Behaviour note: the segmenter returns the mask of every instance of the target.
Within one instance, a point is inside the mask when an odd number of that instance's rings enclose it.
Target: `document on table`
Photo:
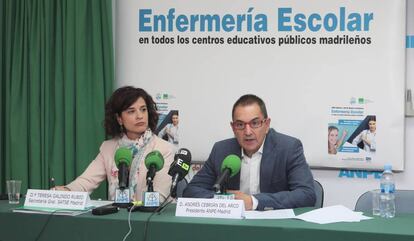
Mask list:
[[[71,210],[63,209],[43,208],[34,208],[32,207],[28,208],[23,206],[13,209],[13,212],[24,213],[42,214],[46,214],[70,216],[75,216],[88,212],[94,208],[95,208],[111,204],[113,203],[113,201],[91,200],[90,204],[87,209],[83,210]]]
[[[292,209],[282,209],[278,210],[258,211],[244,211],[245,219],[284,219],[295,218],[295,215]]]
[[[296,216],[297,219],[300,219],[308,222],[312,222],[320,224],[325,224],[339,222],[359,222],[362,220],[373,219],[370,217],[365,216],[360,212],[356,212],[349,209],[341,205],[337,205],[333,206],[312,210],[314,211],[307,212],[300,215]]]

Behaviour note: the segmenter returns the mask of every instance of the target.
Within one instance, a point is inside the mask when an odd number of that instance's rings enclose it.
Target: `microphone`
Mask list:
[[[176,198],[177,194],[177,185],[179,181],[180,181],[188,174],[191,162],[191,154],[189,150],[184,148],[182,148],[175,154],[174,159],[174,161],[170,166],[168,173],[172,178],[172,183],[170,191],[171,195],[171,197]]]
[[[221,174],[217,179],[213,187],[214,191],[217,193],[222,192],[223,185],[227,182],[228,178],[234,176],[240,171],[241,167],[241,161],[239,157],[237,155],[231,154],[226,157],[223,161],[221,167]]]
[[[115,153],[115,162],[117,166],[118,170],[119,189],[123,190],[129,186],[129,167],[131,163],[132,157],[132,152],[130,149],[123,147],[119,147]]]
[[[155,150],[149,153],[148,153],[146,157],[145,158],[145,165],[148,170],[146,178],[148,187],[148,192],[153,192],[153,187],[152,183],[155,176],[156,172],[162,169],[164,165],[164,159],[162,155],[159,151]]]

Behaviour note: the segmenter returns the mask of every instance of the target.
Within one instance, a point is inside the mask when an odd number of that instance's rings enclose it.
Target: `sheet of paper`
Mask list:
[[[62,209],[42,208],[30,208],[24,207],[24,206],[13,209],[13,212],[25,213],[38,214],[46,214],[51,215],[49,214],[56,215],[71,216],[75,216],[88,212],[92,209],[94,208],[103,206],[108,205],[113,203],[113,201],[91,200],[86,210],[70,210]]]
[[[38,214],[56,215],[63,216],[76,216],[89,211],[89,210],[82,211],[76,210],[65,210],[49,209],[45,209],[43,210],[35,208],[27,208],[22,207],[14,209],[13,208],[13,212],[23,213]]]
[[[245,219],[284,219],[295,218],[295,215],[292,209],[282,209],[278,210],[258,211],[245,211]]]
[[[364,216],[361,212],[355,212],[341,205],[337,205],[318,209],[296,216],[297,219],[300,219],[308,222],[312,222],[322,224],[332,223],[339,222],[359,222],[362,220],[371,219],[371,217]]]
[[[89,207],[95,208],[107,205],[114,203],[114,201],[102,200],[91,200],[90,203]]]

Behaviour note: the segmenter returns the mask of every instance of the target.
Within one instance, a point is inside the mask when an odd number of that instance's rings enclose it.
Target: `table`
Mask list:
[[[392,219],[377,218],[356,223],[338,223],[321,225],[293,219],[277,220],[241,220],[175,217],[175,205],[169,205],[162,213],[153,215],[148,224],[147,241],[181,241],[185,240],[204,241],[236,240],[241,241],[264,241],[268,240],[277,241],[281,240],[298,241],[354,241],[358,240],[365,241],[414,241],[414,214],[401,214]],[[121,240],[129,230],[127,220],[128,214],[125,209],[115,214],[100,216],[94,216],[88,213],[73,217],[67,216],[55,216],[36,214],[13,213],[12,209],[17,205],[11,205],[4,201],[0,201],[0,241],[21,241],[40,240],[44,241],[51,240],[67,241],[86,240],[90,241],[97,240],[101,241],[108,240]],[[151,213],[134,212],[131,216],[133,231],[127,240],[134,240],[138,241],[144,239],[144,226]],[[295,210],[296,215],[312,209],[307,208]],[[44,229],[41,236],[37,238],[43,227]]]

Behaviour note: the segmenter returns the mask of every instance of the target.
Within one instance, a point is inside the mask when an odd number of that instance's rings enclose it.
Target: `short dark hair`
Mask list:
[[[234,103],[232,111],[232,119],[234,118],[234,114],[236,107],[241,106],[246,106],[254,104],[258,104],[263,115],[265,119],[269,117],[268,116],[265,104],[263,100],[257,96],[252,94],[247,94],[242,96]]]
[[[126,86],[116,89],[110,98],[107,102],[105,106],[105,115],[104,126],[106,135],[114,137],[121,136],[122,130],[117,120],[117,115],[120,116],[123,111],[127,109],[142,96],[146,104],[148,113],[148,125],[150,129],[154,132],[156,128],[158,120],[158,116],[157,109],[156,105],[151,96],[144,90],[140,88],[136,88],[131,86]]]
[[[178,110],[172,110],[171,112],[171,116],[177,115],[178,117],[179,115],[179,114]]]

